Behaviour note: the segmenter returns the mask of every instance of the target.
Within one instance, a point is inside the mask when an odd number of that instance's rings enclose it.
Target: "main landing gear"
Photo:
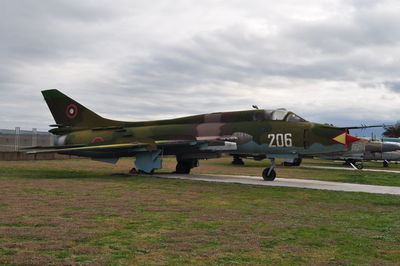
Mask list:
[[[351,166],[352,167],[357,170],[358,168],[358,170],[362,170],[364,166],[362,161],[358,161],[354,159],[346,159],[344,164],[347,165]]]
[[[275,162],[275,158],[271,158],[271,166],[269,168],[265,168],[262,173],[262,176],[265,181],[274,181],[274,180],[276,177],[276,173],[274,169],[276,166]]]
[[[244,161],[243,160],[240,156],[236,155],[233,156],[233,162],[232,160],[231,164],[236,165],[244,165]]]
[[[177,158],[177,162],[176,169],[175,173],[180,174],[189,174],[192,168],[197,167],[199,164],[197,159],[184,159],[184,160]]]
[[[139,169],[139,170],[135,168],[133,168],[129,171],[129,175],[135,176],[136,175],[142,174],[147,175],[145,174],[149,175],[153,175],[154,174],[154,170],[153,168],[150,172],[146,172],[144,171]]]
[[[386,160],[384,160],[383,163],[383,167],[389,167],[389,162]]]
[[[358,170],[362,170],[364,167],[363,162],[359,162],[353,165],[355,165],[355,166]]]

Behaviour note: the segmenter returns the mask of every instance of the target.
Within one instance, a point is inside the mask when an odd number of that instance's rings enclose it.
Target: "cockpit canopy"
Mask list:
[[[254,120],[260,121],[263,120],[275,120],[279,121],[298,122],[307,122],[307,121],[294,113],[282,108],[279,109],[273,110],[261,110],[264,112],[256,112],[254,115]]]

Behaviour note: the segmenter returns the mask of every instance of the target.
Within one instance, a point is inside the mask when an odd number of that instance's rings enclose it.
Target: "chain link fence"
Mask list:
[[[55,136],[47,132],[41,132],[34,128],[31,130],[21,130],[20,127],[16,127],[14,130],[6,129],[0,129],[0,151],[18,151],[27,147],[38,146],[53,146],[54,144]]]

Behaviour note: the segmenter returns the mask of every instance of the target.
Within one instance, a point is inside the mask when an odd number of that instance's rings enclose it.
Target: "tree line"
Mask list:
[[[393,137],[397,138],[400,137],[400,121],[397,121],[396,124],[395,124],[391,126],[386,126],[384,127],[385,131],[382,134],[382,136],[387,137]]]

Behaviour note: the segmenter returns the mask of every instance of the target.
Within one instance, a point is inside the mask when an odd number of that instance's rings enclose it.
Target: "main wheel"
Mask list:
[[[360,170],[364,168],[362,167],[364,167],[362,161],[361,163],[357,163],[355,164],[356,168]]]
[[[273,168],[270,172],[270,168],[265,168],[263,172],[262,171],[262,176],[265,181],[273,181],[275,179],[276,175],[275,169],[274,171]],[[269,172],[269,176],[268,174]]]
[[[183,174],[189,174],[191,169],[190,165],[188,163],[182,162],[178,162],[176,166],[176,173]]]
[[[302,158],[296,158],[295,160],[294,158],[293,166],[300,166],[302,162]]]
[[[129,172],[130,175],[138,175],[139,173],[136,168],[132,168]]]
[[[384,160],[383,163],[383,167],[389,167],[389,162],[386,160]]]
[[[231,164],[236,165],[244,165],[244,163],[241,157],[237,156],[233,156],[233,160]]]
[[[154,170],[153,168],[150,172],[146,172],[144,171],[139,169],[137,172],[138,174],[153,175],[154,174]]]

